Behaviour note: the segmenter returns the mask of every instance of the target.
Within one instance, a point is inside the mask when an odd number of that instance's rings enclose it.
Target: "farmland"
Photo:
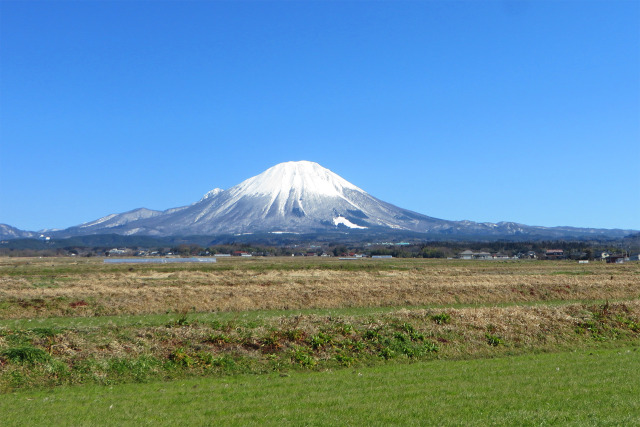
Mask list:
[[[0,258],[0,391],[21,397],[53,388],[63,397],[75,393],[76,386],[101,394],[102,386],[118,387],[125,394],[137,387],[171,388],[190,380],[195,389],[242,381],[253,387],[265,381],[305,383],[331,372],[331,376],[353,375],[353,372],[384,376],[385,369],[398,371],[392,374],[401,383],[421,371],[442,370],[454,375],[455,366],[475,364],[473,370],[501,369],[514,363],[532,366],[541,363],[539,358],[563,359],[563,366],[588,363],[585,354],[606,355],[596,360],[616,359],[618,367],[609,367],[611,384],[623,383],[632,365],[638,363],[638,345],[640,344],[640,265],[565,262],[495,262],[426,259],[341,261],[321,258],[220,259],[215,265],[105,265],[99,259],[41,258]],[[580,420],[582,415],[551,412],[557,420]],[[527,420],[537,423],[551,419],[532,415]],[[244,421],[275,421],[258,415]],[[312,406],[330,405],[330,396]],[[489,364],[503,364],[503,368],[489,368]],[[622,422],[622,418],[595,418]]]
[[[0,318],[132,315],[186,311],[199,312],[221,312],[263,310],[331,309],[349,307],[398,307],[466,304],[499,304],[556,301],[628,300],[638,298],[640,273],[637,263],[612,266],[600,263],[582,264],[566,262],[470,262],[451,260],[372,260],[340,261],[335,259],[287,258],[224,259],[213,265],[103,265],[100,260],[78,260],[59,258],[21,260],[6,258],[0,260]]]

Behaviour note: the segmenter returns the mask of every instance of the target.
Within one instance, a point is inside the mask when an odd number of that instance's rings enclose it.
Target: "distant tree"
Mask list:
[[[423,248],[421,252],[421,256],[424,258],[442,258],[446,257],[445,253],[441,250],[429,248]]]
[[[593,252],[591,248],[586,248],[584,252],[585,252],[586,256],[586,259],[591,260],[593,260]]]
[[[333,252],[334,256],[340,256],[343,254],[347,253],[348,250],[347,250],[346,246],[342,245],[341,245],[334,247]]]

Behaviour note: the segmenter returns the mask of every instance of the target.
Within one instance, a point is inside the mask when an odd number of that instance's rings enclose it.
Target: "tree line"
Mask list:
[[[591,259],[601,251],[618,252],[622,250],[631,251],[638,251],[640,245],[631,244],[627,241],[622,240],[617,242],[536,241],[528,242],[497,241],[493,242],[415,242],[404,244],[385,244],[330,242],[317,242],[305,244],[275,245],[265,245],[245,243],[233,243],[204,245],[192,243],[185,243],[169,245],[154,241],[155,245],[129,245],[125,246],[109,245],[92,246],[74,245],[59,247],[40,242],[36,245],[29,245],[9,247],[0,247],[0,256],[26,257],[41,256],[107,256],[109,251],[115,247],[128,248],[127,255],[146,255],[211,256],[217,254],[232,254],[236,252],[244,252],[257,256],[323,255],[338,256],[357,254],[370,256],[385,255],[400,258],[451,258],[466,250],[477,252],[499,253],[512,257],[520,253],[534,252],[541,258],[548,249],[562,249],[568,258],[579,259]]]

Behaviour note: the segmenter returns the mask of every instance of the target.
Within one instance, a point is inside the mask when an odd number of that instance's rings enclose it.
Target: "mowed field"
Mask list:
[[[526,423],[631,424],[640,422],[634,388],[624,387],[639,360],[640,330],[640,264],[580,264],[568,261],[476,261],[405,259],[344,261],[321,258],[224,258],[213,264],[104,264],[101,259],[44,258],[40,259],[4,258],[0,260],[0,390],[11,404],[1,411],[28,411],[34,415],[25,424],[45,424],[47,411],[69,412],[64,405],[86,392],[95,397],[103,414],[106,401],[125,402],[129,393],[138,393],[146,415],[133,416],[134,407],[123,412],[135,424],[159,422],[153,411],[166,412],[176,400],[187,399],[194,408],[212,404],[204,418],[199,408],[169,422],[215,423],[218,416],[226,422],[341,424],[345,423],[456,424],[475,421],[514,424],[519,419]],[[532,374],[525,380],[558,389],[574,405],[536,407],[535,386],[523,387],[520,395],[511,383],[522,377],[515,365]],[[59,418],[57,424],[97,424],[105,417],[87,409],[74,418]],[[365,377],[386,385],[362,396],[349,388]],[[381,401],[411,404],[397,413],[380,414]],[[336,397],[343,393],[359,397],[357,402],[347,399],[349,411],[338,411]],[[503,406],[495,404],[497,386],[512,396]],[[598,409],[607,392],[617,410]],[[235,396],[219,388],[239,383],[244,385]],[[450,375],[449,394],[436,393]],[[251,411],[232,400],[255,401]],[[466,418],[454,418],[456,405],[465,409]],[[588,369],[589,375],[572,365],[599,364]],[[422,401],[435,406],[428,411],[415,407]],[[460,369],[480,373],[465,377],[455,374]],[[33,404],[42,400],[59,402],[53,406]],[[269,383],[278,389],[262,396]],[[218,390],[215,399],[201,390]],[[559,365],[548,373],[544,363]],[[322,417],[323,411],[332,411],[333,417]]]

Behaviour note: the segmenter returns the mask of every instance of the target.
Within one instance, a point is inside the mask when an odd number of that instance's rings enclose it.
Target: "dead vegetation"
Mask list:
[[[20,388],[92,382],[104,384],[195,375],[280,372],[292,369],[323,369],[381,362],[389,359],[412,360],[474,358],[538,351],[554,351],[608,345],[625,345],[636,342],[640,336],[640,301],[626,303],[586,305],[492,307],[432,310],[400,310],[382,315],[331,316],[305,315],[270,317],[248,321],[234,320],[190,321],[187,315],[161,326],[130,325],[126,326],[103,325],[99,327],[66,329],[53,327],[26,329],[0,328],[0,393]]]
[[[640,297],[640,264],[609,265],[597,263],[582,265],[571,262],[469,262],[442,260],[407,260],[342,262],[337,260],[289,259],[266,258],[251,260],[222,260],[211,266],[194,265],[177,267],[165,265],[144,266],[134,265],[105,266],[99,260],[37,259],[28,260],[2,259],[0,263],[0,318],[113,315],[162,313],[184,309],[201,312],[253,310],[391,306],[395,307],[431,305],[520,303],[539,301],[631,300]]]

